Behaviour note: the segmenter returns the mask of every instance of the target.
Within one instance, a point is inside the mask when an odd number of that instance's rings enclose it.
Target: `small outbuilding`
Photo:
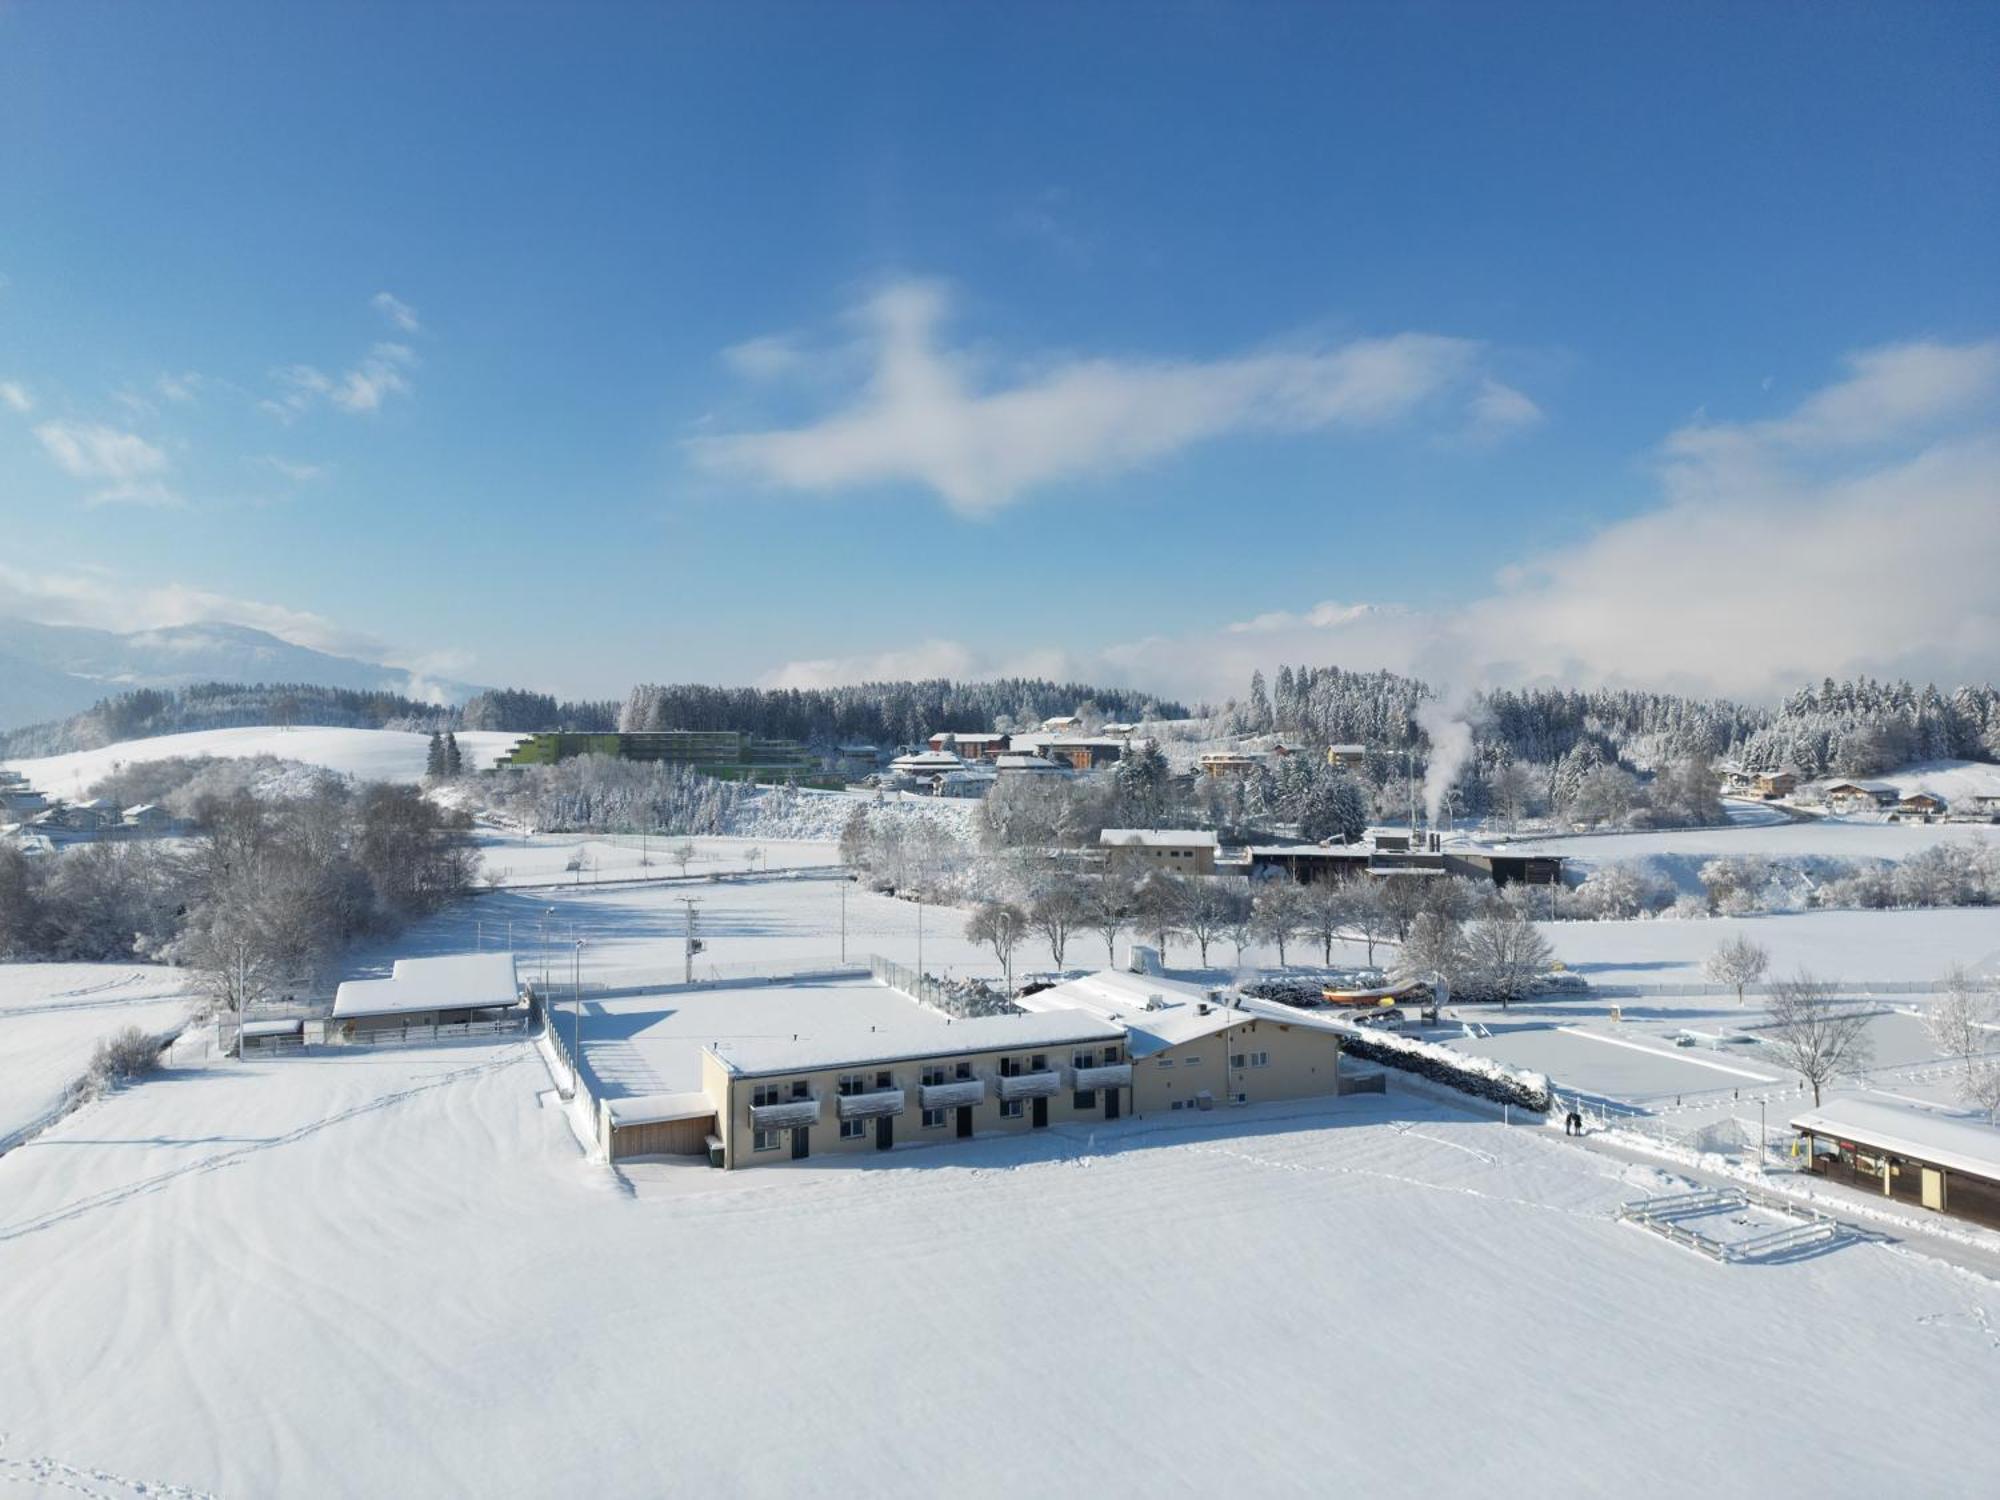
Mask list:
[[[337,989],[329,1031],[329,1036],[503,1019],[518,1012],[520,994],[513,953],[471,953],[419,959],[398,959],[388,979],[344,981]]]
[[[1796,1148],[1810,1172],[1917,1206],[2000,1229],[2000,1130],[1972,1120],[1950,1117],[1869,1098],[1835,1096],[1789,1122],[1800,1137]]]

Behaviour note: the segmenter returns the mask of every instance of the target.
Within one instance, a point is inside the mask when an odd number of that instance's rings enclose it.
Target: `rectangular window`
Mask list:
[[[840,1121],[839,1136],[841,1140],[860,1139],[866,1135],[866,1121],[858,1119]]]
[[[1078,1051],[1072,1053],[1072,1067],[1080,1069],[1093,1068],[1097,1066],[1097,1057],[1095,1052],[1089,1051]]]
[[[758,1129],[753,1133],[753,1151],[762,1152],[777,1149],[781,1132],[774,1130],[766,1130]]]
[[[1244,1069],[1247,1065],[1247,1054],[1242,1053],[1230,1054],[1230,1068],[1235,1069]]]
[[[841,1075],[838,1084],[838,1091],[841,1096],[854,1096],[866,1092],[866,1081],[864,1075],[858,1074]]]
[[[1106,1065],[1115,1065],[1121,1061],[1121,1048],[1114,1043],[1106,1047],[1104,1057]]]
[[[791,1100],[796,1101],[807,1101],[810,1097],[809,1080],[796,1080],[791,1083]]]
[[[999,1063],[999,1076],[1009,1078],[1019,1076],[1022,1072],[1022,1067],[1019,1059],[1012,1057],[1003,1057]]]
[[[927,1065],[922,1069],[921,1078],[922,1085],[927,1087],[943,1085],[947,1080],[947,1069],[941,1064]]]
[[[753,1106],[762,1107],[781,1103],[781,1093],[780,1086],[774,1084],[758,1085],[753,1092]]]
[[[1270,1058],[1268,1051],[1257,1051],[1249,1053],[1249,1067],[1254,1068],[1263,1068],[1269,1066]]]
[[[960,1081],[970,1081],[973,1077],[972,1064],[968,1061],[960,1061],[955,1066],[955,1080]]]
[[[1161,1069],[1172,1069],[1175,1065],[1173,1059],[1168,1057],[1162,1057],[1157,1060],[1157,1067]]]
[[[921,1117],[922,1128],[929,1129],[942,1128],[945,1123],[947,1112],[944,1108],[927,1108],[922,1110]]]
[[[1178,1111],[1184,1109],[1184,1102],[1180,1100],[1173,1100],[1170,1106],[1171,1110]]]
[[[893,1075],[887,1071],[880,1071],[876,1074],[875,1085],[878,1090],[890,1090],[893,1086]]]
[[[1046,1055],[1042,1054],[1036,1054],[1032,1056],[1031,1070],[1035,1072],[1046,1071],[1048,1065]]]
[[[1201,1059],[1199,1055],[1190,1055],[1184,1059],[1185,1065],[1192,1067],[1201,1064]]]
[[[1024,1101],[1017,1099],[1012,1100],[1002,1100],[999,1105],[999,1113],[1002,1118],[1017,1119],[1022,1117]]]
[[[1073,1097],[1073,1108],[1078,1111],[1093,1110],[1097,1104],[1097,1090],[1076,1090]]]

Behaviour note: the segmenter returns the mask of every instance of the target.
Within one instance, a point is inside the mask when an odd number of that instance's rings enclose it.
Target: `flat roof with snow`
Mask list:
[[[409,1013],[443,1009],[508,1007],[517,1003],[520,997],[513,953],[472,953],[429,958],[397,959],[389,979],[345,981],[337,987],[333,1017]]]
[[[1218,843],[1217,834],[1206,830],[1151,830],[1106,828],[1100,832],[1100,844],[1109,847],[1215,847]]]
[[[603,1106],[612,1124],[619,1127],[627,1126],[671,1123],[712,1117],[716,1112],[716,1106],[705,1093],[696,1091],[624,1096],[606,1100]]]
[[[716,1044],[708,1049],[737,1077],[752,1077],[817,1071],[844,1066],[863,1066],[972,1052],[1053,1047],[1124,1040],[1125,1028],[1081,1010],[1052,1010],[1037,1013],[913,1023],[865,1030],[840,1030],[788,1040],[749,1038]]]
[[[1134,1058],[1144,1058],[1174,1045],[1214,1034],[1259,1018],[1211,1000],[1209,992],[1199,985],[1109,968],[1018,999],[1023,1008],[1057,1014],[1085,1013],[1126,1030]]]
[[[1850,1096],[1836,1096],[1791,1120],[1792,1128],[1869,1145],[2000,1183],[2000,1131],[1971,1120],[1942,1116],[1894,1104]]]

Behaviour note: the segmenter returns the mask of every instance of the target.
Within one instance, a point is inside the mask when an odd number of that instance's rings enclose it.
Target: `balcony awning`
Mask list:
[[[974,1078],[920,1087],[920,1105],[926,1109],[949,1108],[977,1105],[987,1097],[985,1080]]]
[[[1122,1063],[1074,1069],[1074,1086],[1080,1090],[1090,1090],[1131,1086],[1132,1080],[1132,1065]]]

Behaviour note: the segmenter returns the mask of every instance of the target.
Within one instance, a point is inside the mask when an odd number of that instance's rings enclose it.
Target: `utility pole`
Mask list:
[[[920,984],[924,973],[923,950],[923,920],[924,904],[920,892],[917,900],[918,910],[917,935],[917,969]]]
[[[693,981],[694,958],[704,947],[698,935],[698,909],[701,897],[681,897],[677,899],[684,905],[685,927],[684,982],[691,985]]]
[[[575,942],[573,966],[573,1039],[571,1056],[573,1080],[573,1088],[580,1089],[580,969],[581,955],[586,941],[578,937]]]
[[[1766,1169],[1767,1158],[1766,1102],[1761,1096],[1759,1100],[1760,1129],[1759,1170],[1760,1174]]]
[[[847,877],[842,875],[839,886],[840,924],[840,961],[844,967],[846,961],[846,924],[845,899],[847,884]]]

